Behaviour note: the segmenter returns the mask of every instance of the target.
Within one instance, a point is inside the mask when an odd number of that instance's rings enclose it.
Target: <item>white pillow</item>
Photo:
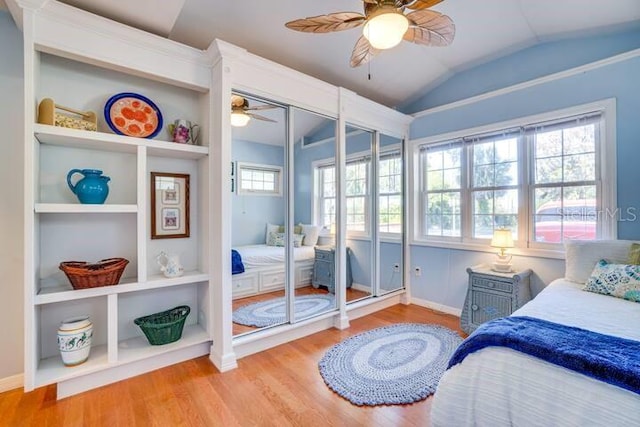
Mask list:
[[[565,242],[565,279],[573,282],[585,284],[598,262],[602,259],[604,259],[613,264],[626,264],[627,262],[629,251],[632,241],[622,240],[569,240]]]
[[[304,236],[303,242],[303,246],[314,246],[317,244],[319,233],[319,227],[315,225],[311,225],[299,224],[301,228],[301,232]]]
[[[269,235],[272,233],[278,233],[280,227],[281,226],[268,223],[266,224],[265,243],[266,244],[268,245],[269,239]]]

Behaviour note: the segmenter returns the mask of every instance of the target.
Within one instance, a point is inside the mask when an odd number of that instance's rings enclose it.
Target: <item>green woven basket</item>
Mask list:
[[[140,327],[151,345],[161,345],[170,343],[179,340],[181,337],[185,322],[190,310],[190,306],[179,306],[172,309],[158,313],[134,319],[134,323]]]

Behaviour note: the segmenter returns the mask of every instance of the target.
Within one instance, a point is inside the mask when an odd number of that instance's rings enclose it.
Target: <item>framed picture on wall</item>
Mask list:
[[[151,194],[151,239],[178,238],[185,238],[190,236],[190,232],[189,221],[190,217],[189,210],[190,201],[189,188],[189,174],[181,174],[157,172],[151,172],[150,194]]]

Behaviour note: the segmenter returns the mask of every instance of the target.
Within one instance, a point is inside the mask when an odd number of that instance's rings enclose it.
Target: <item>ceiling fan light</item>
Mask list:
[[[409,26],[408,18],[402,13],[394,10],[392,11],[385,11],[368,19],[363,28],[363,34],[368,40],[372,47],[382,50],[394,47],[400,43]]]
[[[235,127],[243,127],[247,125],[251,118],[251,117],[243,112],[232,112],[231,115],[231,125]]]

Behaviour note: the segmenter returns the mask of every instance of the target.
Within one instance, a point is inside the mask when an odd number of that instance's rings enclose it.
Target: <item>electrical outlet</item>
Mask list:
[[[393,267],[393,271],[396,272],[400,272],[400,267],[399,263],[395,263]]]
[[[414,268],[415,274],[415,276],[419,277],[420,275],[421,277],[422,272],[421,267],[416,267]]]

